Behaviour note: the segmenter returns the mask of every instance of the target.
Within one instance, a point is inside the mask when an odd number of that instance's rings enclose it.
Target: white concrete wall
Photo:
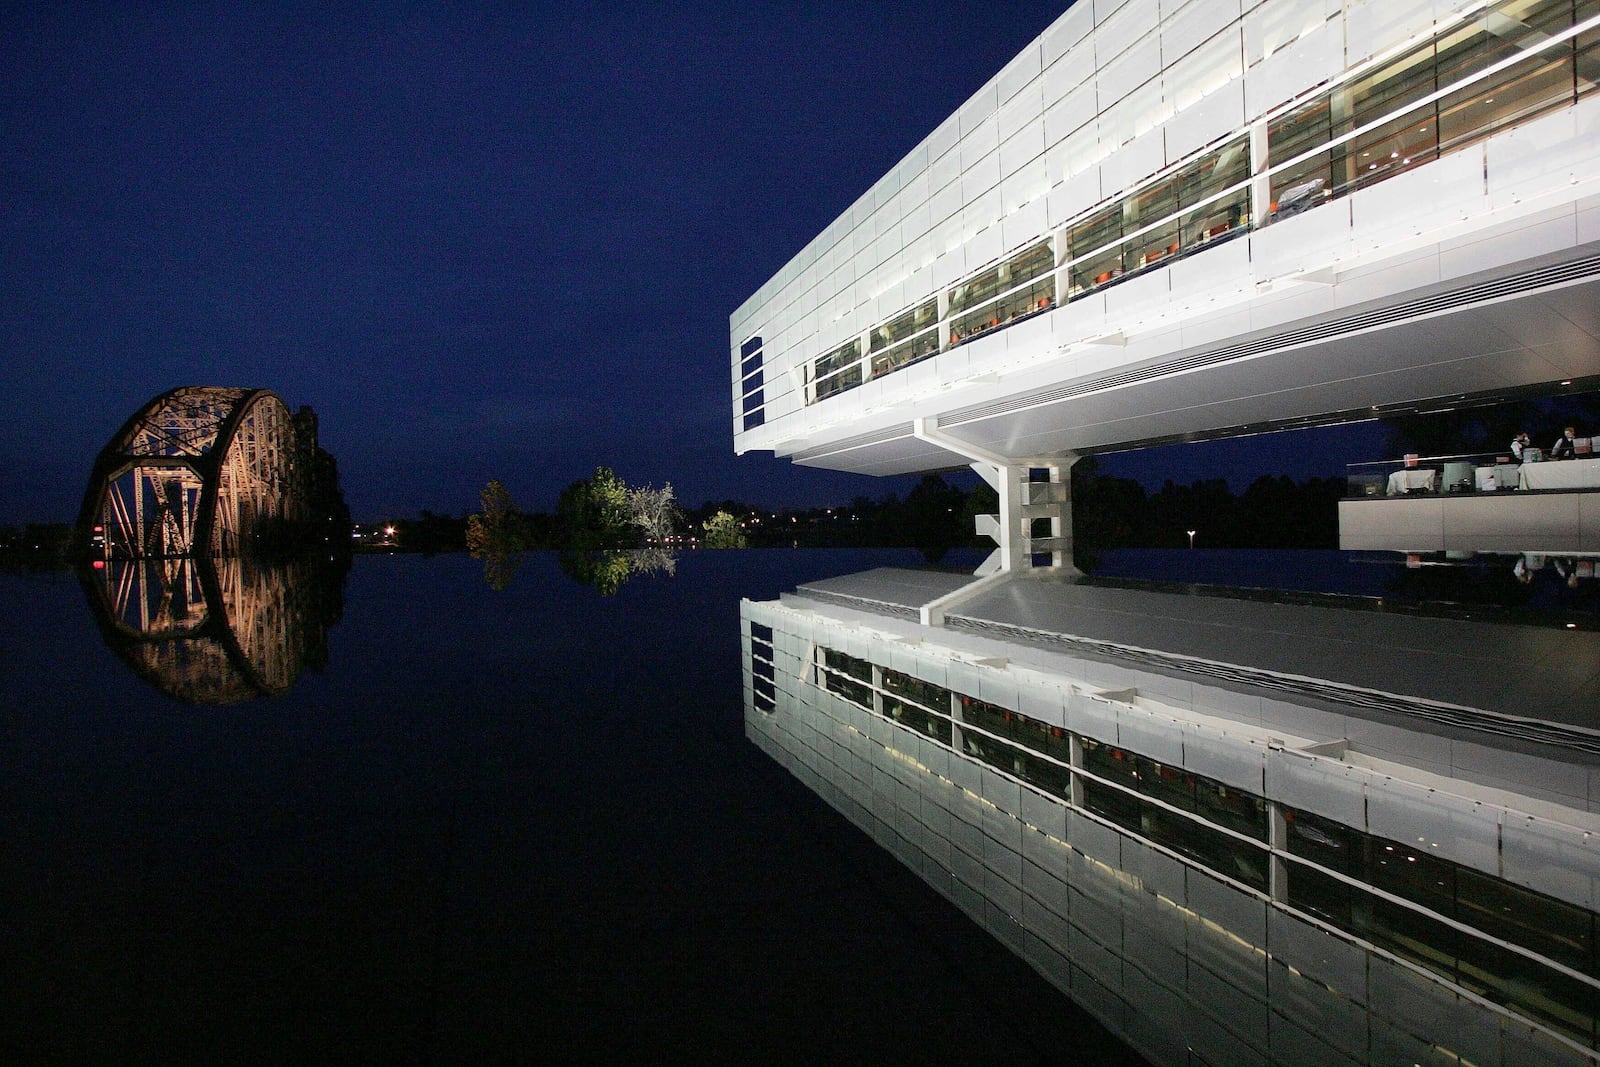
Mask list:
[[[1409,499],[1354,499],[1339,501],[1340,546],[1341,550],[1510,552],[1515,553],[1600,553],[1600,492],[1539,494],[1517,492],[1427,496]]]

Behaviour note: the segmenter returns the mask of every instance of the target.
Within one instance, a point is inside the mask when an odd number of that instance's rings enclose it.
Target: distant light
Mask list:
[[[1561,386],[1569,386],[1573,385],[1572,380],[1565,380],[1560,383]]]
[[[1576,623],[1568,623],[1565,628],[1571,629],[1575,629],[1577,625]]]

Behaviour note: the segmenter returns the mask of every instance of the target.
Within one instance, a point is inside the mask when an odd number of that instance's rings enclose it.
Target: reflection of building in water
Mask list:
[[[1600,634],[1114,588],[1032,574],[997,582],[921,572],[879,571],[808,585],[776,602],[743,604],[747,736],[1057,985],[1158,1063],[1596,1063],[1599,1001],[1600,814]]]
[[[203,557],[101,561],[79,572],[91,609],[108,645],[144,679],[175,698],[198,704],[227,704],[286,692],[304,667],[320,668],[327,660],[326,631],[342,614],[342,581],[350,560],[299,559],[270,565],[239,556]]]

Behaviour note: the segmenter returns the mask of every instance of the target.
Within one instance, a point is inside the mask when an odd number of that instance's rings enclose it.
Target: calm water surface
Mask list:
[[[563,576],[553,555],[529,555],[504,592],[486,587],[479,564],[465,557],[358,557],[318,648],[281,694],[215,706],[177,700],[159,687],[163,673],[221,653],[108,647],[72,575],[0,575],[0,1053],[6,1062],[605,1061],[691,1056],[704,1061],[1125,1062],[1129,1056],[1033,973],[743,739],[737,601],[772,598],[800,582],[880,566],[917,564],[911,551],[692,553],[671,577],[636,577],[607,599]],[[259,607],[243,647],[272,667],[271,631],[295,605],[280,594]]]

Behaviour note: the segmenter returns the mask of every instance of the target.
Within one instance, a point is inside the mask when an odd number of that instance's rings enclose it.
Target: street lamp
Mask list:
[[[1194,546],[1194,541],[1197,531],[1192,529],[1186,531],[1189,539],[1189,547],[1191,550]]]

